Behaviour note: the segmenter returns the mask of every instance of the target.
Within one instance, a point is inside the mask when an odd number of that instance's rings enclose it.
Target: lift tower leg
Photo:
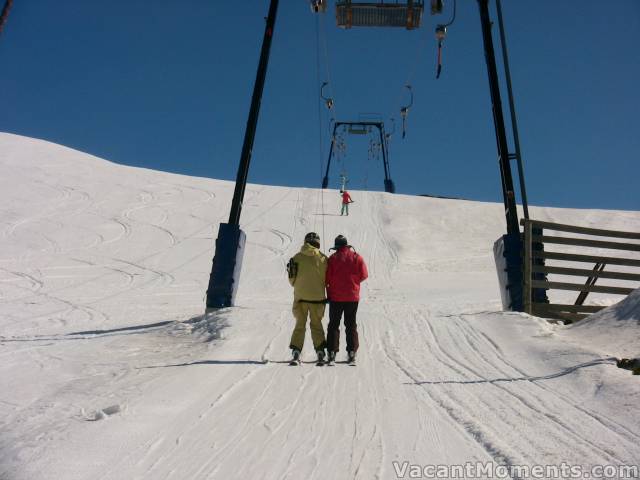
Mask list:
[[[245,132],[244,140],[231,208],[229,222],[220,224],[207,292],[206,305],[207,310],[233,306],[238,284],[245,244],[245,234],[240,228],[239,224],[251,157],[266,75],[279,0],[271,0],[263,40],[260,58],[253,92],[251,106]]]
[[[511,310],[523,311],[522,286],[522,242],[520,234],[514,187],[510,163],[506,133],[493,43],[491,30],[492,24],[489,14],[489,0],[478,0],[483,38],[483,42],[488,75],[499,162],[500,168],[507,230],[507,234],[503,237],[508,283],[507,287],[511,301]]]
[[[491,30],[492,24],[489,15],[488,4],[490,0],[478,0],[480,9],[484,48],[488,74],[498,153],[498,158],[500,166],[507,230],[507,234],[519,233],[519,228],[512,174],[510,165],[508,148],[501,97]]]

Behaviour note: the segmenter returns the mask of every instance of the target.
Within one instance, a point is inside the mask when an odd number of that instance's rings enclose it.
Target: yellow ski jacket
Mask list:
[[[319,302],[326,300],[325,285],[325,279],[327,267],[327,257],[317,248],[305,242],[300,251],[292,259],[297,267],[297,273],[294,278],[289,277],[289,282],[294,288],[294,302],[301,301]]]

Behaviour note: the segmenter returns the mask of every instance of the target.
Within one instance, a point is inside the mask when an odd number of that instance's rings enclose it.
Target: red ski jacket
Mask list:
[[[345,190],[342,194],[342,203],[345,204],[352,203],[352,200],[348,192],[346,191]]]
[[[360,283],[369,277],[367,267],[362,257],[349,246],[345,246],[340,248],[329,258],[326,276],[327,292],[327,296],[330,301],[349,302],[359,301]]]

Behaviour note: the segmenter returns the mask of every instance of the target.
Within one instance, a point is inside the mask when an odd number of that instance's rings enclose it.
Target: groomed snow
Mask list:
[[[249,239],[236,306],[203,319],[204,300],[218,224],[226,221],[234,184],[121,166],[61,146],[8,134],[0,136],[0,480],[101,479],[306,479],[395,479],[407,465],[463,465],[467,462],[487,462],[491,465],[557,466],[636,465],[640,462],[640,387],[636,376],[615,367],[615,357],[639,351],[636,291],[632,316],[622,303],[575,327],[558,326],[524,314],[502,312],[491,245],[505,230],[501,204],[354,191],[350,217],[337,216],[339,197],[335,191],[248,185],[241,224]],[[320,233],[325,251],[336,234],[344,234],[367,261],[371,277],[363,286],[358,318],[361,340],[358,367],[287,366],[292,294],[283,268],[310,229]],[[533,218],[640,232],[640,212],[532,208]],[[611,330],[624,319],[626,343],[608,340]],[[611,306],[622,298],[601,295],[588,300]],[[308,343],[302,356],[308,361],[314,356]]]

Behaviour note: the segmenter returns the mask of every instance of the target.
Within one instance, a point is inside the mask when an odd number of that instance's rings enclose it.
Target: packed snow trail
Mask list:
[[[4,134],[0,136],[1,193],[0,234],[0,480],[78,479],[395,479],[398,464],[463,465],[467,462],[492,462],[496,465],[637,465],[640,459],[640,388],[628,372],[614,368],[615,351],[598,352],[565,340],[563,328],[523,314],[501,312],[491,245],[503,232],[502,205],[354,191],[349,217],[339,217],[339,193],[326,190],[322,209],[318,190],[249,185],[244,204],[242,225],[248,240],[236,307],[203,318],[203,304],[218,223],[225,220],[232,192],[231,183],[123,167],[45,142]],[[320,232],[325,252],[336,235],[343,234],[368,263],[370,277],[363,285],[358,320],[361,346],[356,367],[346,366],[344,350],[334,367],[316,367],[308,335],[301,367],[288,367],[292,293],[284,267],[310,230]],[[536,218],[640,231],[640,213],[543,209],[532,209]],[[602,296],[595,300],[610,305],[618,298]]]

